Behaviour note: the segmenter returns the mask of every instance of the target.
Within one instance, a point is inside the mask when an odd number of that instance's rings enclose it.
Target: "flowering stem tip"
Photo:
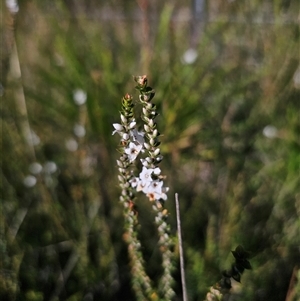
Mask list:
[[[159,133],[155,119],[158,114],[155,105],[151,102],[155,94],[153,89],[147,85],[147,75],[135,76],[134,79],[137,84],[136,88],[139,92],[139,98],[134,102],[131,94],[126,94],[122,99],[122,108],[120,114],[120,123],[113,123],[113,134],[118,134],[120,137],[120,158],[117,162],[119,173],[118,179],[121,190],[120,200],[124,207],[125,224],[127,241],[129,245],[129,254],[132,266],[133,284],[138,299],[142,300],[147,299],[152,300],[154,296],[161,296],[160,300],[170,300],[174,293],[171,287],[173,279],[171,273],[173,266],[171,261],[172,255],[171,249],[172,243],[169,233],[169,226],[167,222],[168,213],[164,206],[169,188],[164,185],[165,176],[163,176],[159,165],[163,158],[160,149]],[[145,272],[145,266],[140,249],[141,244],[137,235],[137,227],[138,222],[136,205],[137,199],[136,195],[141,192],[153,203],[153,208],[156,216],[154,221],[158,229],[159,243],[161,246],[164,271],[161,280],[161,284],[156,292],[150,279]],[[141,105],[141,115],[136,117],[134,110],[135,105]],[[142,164],[142,169],[136,173],[138,159]]]

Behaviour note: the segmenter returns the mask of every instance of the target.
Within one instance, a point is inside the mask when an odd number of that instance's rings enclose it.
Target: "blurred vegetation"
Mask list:
[[[55,1],[19,0],[19,13],[13,17],[3,4],[1,59],[1,175],[0,292],[1,300],[134,300],[131,288],[126,246],[123,240],[122,208],[118,200],[116,157],[118,139],[111,135],[113,122],[117,122],[122,95],[133,92],[132,75],[148,74],[150,85],[156,89],[156,101],[161,114],[157,121],[162,137],[162,151],[165,155],[161,167],[168,176],[167,180],[170,191],[167,207],[171,213],[170,219],[175,235],[176,227],[173,194],[178,191],[180,198],[189,300],[203,300],[209,287],[221,278],[221,270],[228,269],[232,259],[231,252],[240,244],[252,254],[251,263],[253,269],[243,275],[242,284],[235,283],[230,300],[257,301],[294,301],[300,298],[299,282],[290,280],[299,278],[300,222],[300,129],[299,106],[300,93],[299,24],[299,4],[297,0],[255,1],[206,1],[201,19],[191,13],[192,5],[181,1],[103,1]],[[140,237],[148,247],[144,253],[150,274],[155,281],[160,271],[156,242],[151,224],[153,216],[148,214],[149,203],[142,201],[138,203],[140,223],[144,226]],[[78,105],[73,100],[77,89],[86,91],[86,104]],[[177,300],[181,300],[180,276],[178,271],[175,275]],[[190,63],[184,55],[191,48],[197,55]],[[32,166],[37,161],[43,168],[39,174]],[[36,185],[29,176],[30,172],[35,173]]]

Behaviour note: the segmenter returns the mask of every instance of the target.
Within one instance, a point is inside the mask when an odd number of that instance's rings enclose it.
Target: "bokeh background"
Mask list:
[[[244,273],[241,284],[234,283],[231,300],[256,301],[300,301],[299,269],[300,227],[300,116],[299,2],[295,0],[255,0],[251,1],[223,0],[160,1],[156,0],[96,1],[55,0],[49,1],[27,0],[11,1],[1,1],[1,161],[0,300],[89,300],[126,301],[135,300],[131,288],[126,246],[123,240],[123,224],[122,207],[118,201],[117,170],[116,166],[118,138],[112,135],[112,123],[118,122],[122,96],[127,92],[136,96],[132,75],[148,74],[149,83],[156,91],[155,102],[160,113],[157,121],[161,135],[163,159],[161,164],[170,192],[166,205],[170,212],[170,221],[174,236],[176,232],[174,193],[178,191],[180,200],[189,301],[202,301],[209,287],[220,279],[222,270],[229,268],[233,259],[231,252],[239,244],[252,253],[251,262],[253,269]],[[141,225],[140,237],[144,244],[143,252],[153,281],[157,281],[160,271],[160,260],[150,204],[144,198],[137,201]],[[177,300],[182,300],[179,271],[174,273]]]

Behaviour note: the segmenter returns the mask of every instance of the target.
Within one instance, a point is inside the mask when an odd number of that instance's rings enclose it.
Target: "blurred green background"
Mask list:
[[[253,270],[244,272],[241,284],[234,283],[231,300],[256,301],[300,301],[300,284],[291,280],[292,275],[299,277],[300,255],[300,115],[299,2],[295,0],[222,1],[218,0],[171,1],[145,0],[129,1],[19,0],[17,10],[12,1],[1,2],[1,165],[0,300],[108,300],[135,300],[131,288],[126,246],[123,240],[122,206],[118,202],[117,170],[116,166],[118,138],[112,135],[112,123],[118,122],[122,96],[127,92],[137,97],[131,75],[148,74],[149,84],[157,91],[154,100],[159,109],[158,126],[161,133],[163,160],[161,166],[170,190],[167,205],[174,236],[176,232],[174,193],[178,191],[180,199],[189,301],[202,301],[209,287],[220,279],[221,271],[230,267],[233,257],[230,251],[240,244],[252,254],[251,262]],[[141,226],[141,239],[145,246],[143,250],[150,276],[157,282],[160,271],[157,243],[150,204],[143,198],[137,201]],[[179,271],[174,274],[177,300],[182,300]]]

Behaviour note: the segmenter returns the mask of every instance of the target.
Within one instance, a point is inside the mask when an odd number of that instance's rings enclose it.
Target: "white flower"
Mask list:
[[[160,168],[158,167],[156,167],[153,171],[153,172],[155,175],[159,175],[161,172]]]
[[[163,182],[158,180],[155,180],[151,182],[150,183],[144,191],[146,193],[157,193],[161,194],[162,190],[162,188]]]
[[[52,161],[49,161],[45,163],[44,167],[44,171],[49,174],[55,173],[57,171],[57,167],[56,163]]]
[[[29,175],[25,177],[23,181],[23,184],[27,187],[29,188],[35,186],[37,181],[36,177],[32,176],[33,175]]]
[[[144,167],[148,167],[149,165],[149,163],[144,159],[140,159],[142,163],[142,164]]]
[[[85,127],[79,124],[75,124],[74,128],[73,129],[75,135],[80,138],[85,136],[86,132],[85,128],[83,128]]]
[[[129,134],[125,133],[123,133],[122,136],[122,140],[125,141],[129,139]]]
[[[19,11],[19,7],[17,1],[15,0],[6,0],[6,5],[9,11],[13,14],[18,12]]]
[[[76,140],[72,138],[70,139],[68,139],[65,143],[66,148],[70,151],[73,152],[77,150],[78,148],[78,144]]]
[[[165,201],[167,200],[167,196],[166,193],[160,192],[162,193],[154,192],[149,192],[151,193],[147,193],[147,197],[151,200],[149,201],[159,200],[161,199]]]
[[[263,135],[266,137],[271,139],[276,137],[277,136],[277,132],[278,132],[276,127],[271,125],[267,125],[263,130]]]
[[[156,181],[152,181],[149,186],[144,189],[143,191],[151,201],[156,200],[161,200],[159,199],[167,200],[167,197],[166,192],[167,192],[169,188],[167,187],[163,187],[163,181],[155,180]]]
[[[131,130],[130,131],[130,136],[132,140],[132,141],[136,142],[140,144],[144,144],[145,140],[144,139],[144,132],[140,131],[138,131],[135,129]]]
[[[128,147],[125,150],[125,152],[128,156],[130,162],[133,162],[136,158],[142,149],[142,145],[137,145],[132,142],[130,142]]]
[[[112,134],[113,136],[116,132],[117,133],[122,136],[124,133],[124,128],[121,124],[115,123],[114,122],[113,126],[115,130],[114,130]]]
[[[198,54],[196,50],[192,48],[191,48],[187,50],[184,54],[182,58],[182,62],[185,64],[192,64],[196,61]]]
[[[140,173],[139,177],[141,181],[142,185],[146,186],[150,185],[150,184],[153,180],[151,176],[154,171],[154,169],[150,168],[148,169],[147,167],[143,166],[142,172]]]
[[[130,181],[129,181],[132,187],[134,188],[138,186],[140,182],[140,179],[137,177],[133,177],[135,178],[130,179]]]
[[[79,106],[84,104],[85,103],[87,99],[87,95],[86,92],[81,89],[77,89],[73,91],[73,99],[76,105],[77,104]]]
[[[136,177],[130,180],[130,181],[132,188],[136,188],[136,191],[144,191],[145,186],[140,179],[141,178]]]
[[[33,174],[35,174],[35,175],[40,173],[41,172],[43,168],[41,164],[37,162],[32,163],[29,167],[29,171]]]

